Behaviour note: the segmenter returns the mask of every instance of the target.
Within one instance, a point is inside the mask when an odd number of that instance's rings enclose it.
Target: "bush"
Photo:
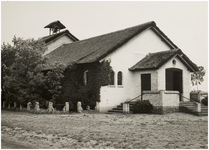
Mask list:
[[[150,100],[142,100],[144,101],[140,101],[136,102],[133,108],[133,113],[136,113],[134,114],[139,113],[151,113],[152,109],[153,111],[153,105],[148,101]]]
[[[207,106],[208,106],[208,97],[209,96],[205,97],[202,101],[203,104]]]

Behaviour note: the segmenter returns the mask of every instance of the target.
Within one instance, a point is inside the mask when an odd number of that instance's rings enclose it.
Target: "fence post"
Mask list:
[[[14,108],[18,107],[17,106],[16,102],[14,102]]]
[[[36,102],[35,105],[35,111],[39,112],[38,111],[40,110],[39,106],[39,102]]]
[[[99,112],[100,112],[100,102],[96,102],[96,105],[95,110]]]
[[[78,102],[77,105],[77,112],[80,113],[81,113],[83,109],[82,110],[81,102]]]
[[[20,110],[22,110],[22,105],[20,103]]]
[[[64,112],[69,112],[69,102],[65,102],[65,105],[63,109]]]
[[[6,107],[6,101],[3,101],[3,109],[7,108]]]
[[[86,110],[90,110],[90,106],[88,106],[87,105]]]
[[[49,102],[48,105],[48,112],[53,112],[54,110],[53,106],[53,102]]]
[[[27,110],[29,111],[31,108],[31,102],[28,102],[27,105]]]
[[[8,109],[12,108],[10,106],[10,102],[8,105]]]

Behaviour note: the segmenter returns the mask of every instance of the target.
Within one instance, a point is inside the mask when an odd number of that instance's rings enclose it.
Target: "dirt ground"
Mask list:
[[[113,148],[122,149],[208,149],[208,116],[201,117],[182,113],[176,113],[160,115],[136,114],[111,114],[83,113],[79,114],[77,113],[56,115],[48,114],[35,114],[24,112],[1,111],[1,138],[11,140],[27,146],[44,149],[50,149],[54,148],[59,149],[87,149],[91,148],[96,149],[115,149]]]

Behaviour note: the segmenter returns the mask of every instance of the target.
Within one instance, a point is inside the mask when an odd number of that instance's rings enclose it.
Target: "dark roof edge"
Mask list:
[[[153,70],[158,69],[163,65],[169,61],[172,57],[177,57],[190,71],[191,72],[199,71],[199,70],[196,64],[193,63],[181,50],[182,49],[175,49],[177,50],[175,54],[174,52],[175,55],[171,55],[166,61],[162,62],[156,67],[151,68],[133,69],[129,68],[128,70],[132,71],[136,71],[149,70]],[[155,53],[150,53],[153,54]],[[158,53],[157,51],[156,53]]]
[[[177,55],[176,57],[186,66],[187,66],[188,69],[192,72],[199,71],[199,70],[196,64],[195,64],[184,54],[182,55]]]
[[[145,71],[150,70],[155,70],[160,68],[156,67],[153,67],[151,68],[146,68],[136,69],[132,69],[130,68],[127,70],[132,71],[134,72],[135,71],[143,71],[147,70]]]
[[[53,22],[52,22],[45,26],[44,28],[50,28],[54,25],[56,24],[57,25],[61,28],[59,29],[62,29],[67,28],[58,20]]]
[[[154,30],[152,31],[154,32],[160,37],[162,41],[163,41],[172,49],[177,49],[178,48],[164,33],[159,29],[160,28],[156,26],[150,29]]]

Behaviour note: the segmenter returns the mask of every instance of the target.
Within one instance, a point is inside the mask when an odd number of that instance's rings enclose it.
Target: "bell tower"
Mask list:
[[[49,35],[55,34],[61,32],[59,31],[66,28],[59,20],[57,21],[51,22],[51,23],[44,27],[45,28],[49,28]]]

